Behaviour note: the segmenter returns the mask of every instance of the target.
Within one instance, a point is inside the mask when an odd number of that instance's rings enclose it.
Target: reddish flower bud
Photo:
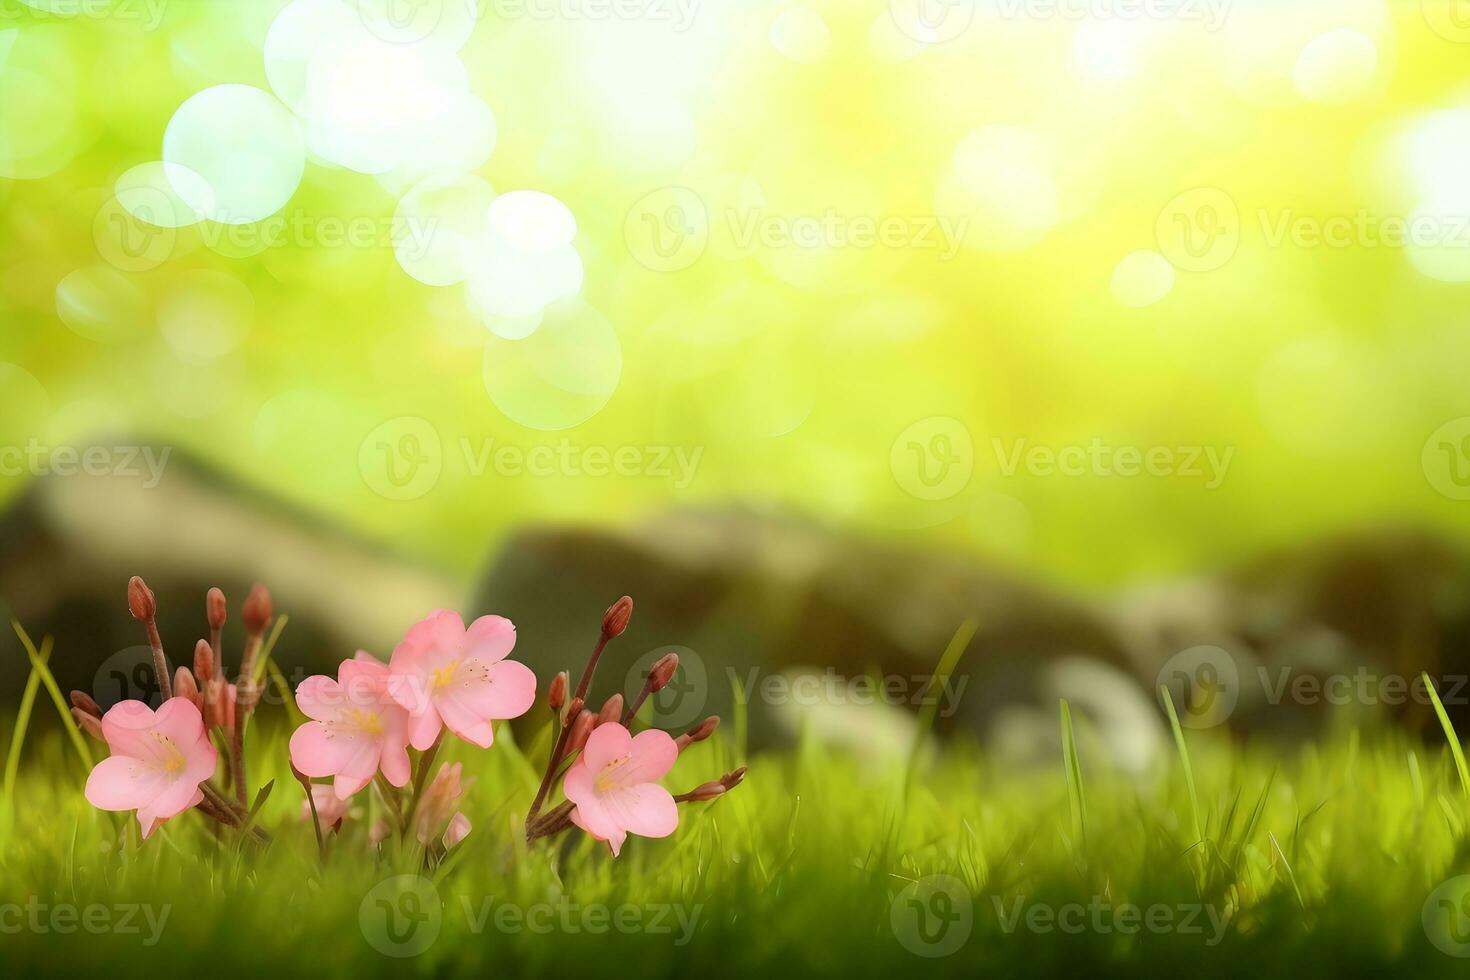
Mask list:
[[[658,692],[668,685],[673,678],[678,667],[679,659],[676,653],[669,653],[657,661],[650,670],[647,683],[650,692]]]
[[[79,729],[101,742],[106,741],[99,718],[74,706],[71,710],[71,714]]]
[[[747,767],[743,766],[721,777],[720,782],[725,786],[727,790],[732,789],[739,785],[743,780],[747,772]]]
[[[684,795],[684,799],[691,802],[702,802],[715,799],[727,792],[726,786],[721,781],[711,781],[700,785],[690,792]]]
[[[256,636],[264,632],[273,615],[273,607],[270,593],[263,585],[257,584],[252,587],[242,610],[242,621],[248,635]]]
[[[175,673],[173,683],[173,694],[177,697],[182,697],[190,701],[202,710],[203,703],[199,689],[194,677],[187,667],[179,666]]]
[[[215,671],[214,653],[211,644],[207,641],[202,639],[197,642],[194,657],[194,673],[197,679],[201,684],[205,684],[214,677]]]
[[[102,714],[100,707],[90,695],[78,690],[72,690],[69,696],[70,702],[73,707],[95,718],[100,718]]]
[[[210,588],[207,594],[206,605],[208,624],[212,630],[219,630],[223,628],[227,618],[227,604],[225,595],[220,588]]]
[[[567,671],[561,671],[555,677],[550,687],[548,695],[548,704],[553,712],[559,711],[565,703],[569,680]]]
[[[606,701],[597,717],[597,725],[621,721],[624,704],[624,697],[620,694],[615,694]]]
[[[149,622],[155,619],[157,610],[156,598],[153,592],[140,577],[134,576],[128,582],[128,603],[131,616],[141,622]]]
[[[571,728],[567,745],[567,753],[569,754],[580,751],[585,745],[597,721],[597,716],[588,710],[582,710],[576,717]]]
[[[627,596],[623,596],[614,604],[605,611],[602,622],[602,634],[604,638],[609,639],[619,636],[625,631],[630,622],[633,609],[633,600]]]
[[[720,724],[719,716],[710,716],[693,729],[686,733],[675,738],[676,746],[681,753],[691,744],[705,740],[710,737]]]

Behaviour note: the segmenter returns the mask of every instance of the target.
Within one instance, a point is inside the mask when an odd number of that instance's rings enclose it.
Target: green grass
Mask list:
[[[383,935],[373,889],[386,878],[415,871],[413,855],[369,852],[362,819],[348,824],[321,866],[311,828],[298,817],[303,796],[285,766],[288,722],[277,710],[254,728],[249,768],[256,786],[276,780],[259,819],[277,838],[266,853],[215,838],[202,816],[185,814],[140,844],[132,816],[97,813],[81,798],[86,769],[51,716],[32,719],[0,841],[0,905],[145,903],[169,911],[156,946],[144,946],[150,927],[139,912],[140,934],[35,931],[0,913],[0,955],[27,975],[67,975],[99,969],[126,976],[186,969],[203,978],[287,971],[330,976],[508,976],[625,973],[632,976],[750,975],[756,971],[867,976],[1178,972],[1184,975],[1298,975],[1399,970],[1421,977],[1464,976],[1465,963],[1434,948],[1420,914],[1439,883],[1470,870],[1466,799],[1448,746],[1421,746],[1391,731],[1351,732],[1293,750],[1236,744],[1217,732],[1178,732],[1180,752],[1140,779],[1126,778],[1088,757],[1088,722],[1062,708],[1065,754],[1046,772],[1006,773],[965,741],[881,767],[805,741],[789,751],[736,759],[734,738],[694,746],[666,782],[677,792],[745,761],[752,767],[745,785],[713,804],[684,808],[678,835],[662,842],[631,838],[619,860],[574,832],[555,844],[525,848],[520,822],[534,792],[544,732],[522,753],[506,729],[488,752],[453,743],[443,750],[475,776],[468,807],[475,832],[427,876],[440,923],[437,939],[413,959],[387,958],[370,945],[359,914],[368,899],[368,931]],[[972,928],[955,953],[932,959],[916,955],[909,884],[934,875],[950,875],[970,901]],[[1127,905],[1166,905],[1203,932],[1162,929],[1124,935],[1104,909]],[[1081,906],[1081,931],[1027,929],[1026,915]],[[624,904],[624,919],[656,928],[588,930]],[[1218,937],[1209,914],[1229,920]],[[955,908],[919,899],[937,914]]]

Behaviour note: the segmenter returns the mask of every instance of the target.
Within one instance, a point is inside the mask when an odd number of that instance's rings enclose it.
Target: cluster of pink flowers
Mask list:
[[[437,839],[447,848],[465,838],[472,825],[455,807],[465,790],[459,764],[442,766],[432,783],[425,779],[445,731],[477,747],[488,748],[494,743],[494,722],[519,717],[536,702],[536,677],[525,665],[507,658],[515,645],[515,627],[502,616],[483,616],[466,627],[458,613],[442,609],[411,627],[386,664],[364,651],[341,663],[336,679],[319,675],[306,678],[296,689],[296,704],[309,720],[290,739],[291,764],[308,789],[308,806],[320,837],[324,828],[339,828],[351,797],[376,780],[405,837],[412,831],[425,846]],[[331,798],[308,778],[333,778]],[[417,791],[405,801],[399,793],[413,781]],[[391,829],[377,825],[370,834],[382,840]],[[410,746],[419,754],[416,762],[410,758]]]
[[[71,691],[71,713],[79,728],[108,745],[111,755],[92,770],[85,788],[86,799],[101,810],[135,811],[145,840],[162,823],[192,808],[227,826],[246,828],[256,841],[268,841],[268,835],[250,825],[244,759],[244,723],[258,702],[264,638],[272,617],[271,597],[261,585],[253,588],[242,610],[246,636],[239,677],[231,683],[224,672],[222,638],[228,607],[222,590],[210,589],[205,604],[212,639],[197,641],[192,671],[183,665],[171,674],[156,623],[157,599],[140,577],[128,582],[129,611],[146,629],[162,704],[156,711],[140,700],[123,700],[104,713],[93,699],[81,691]],[[228,761],[229,784],[224,790],[213,784],[222,748]]]
[[[470,785],[459,762],[443,764],[428,778],[447,733],[482,750],[494,745],[495,723],[523,716],[536,701],[537,681],[531,669],[509,657],[515,645],[515,626],[502,616],[482,616],[468,625],[454,611],[438,610],[411,627],[385,663],[364,651],[341,663],[335,677],[314,675],[299,683],[294,702],[307,720],[290,736],[290,766],[306,792],[301,815],[311,822],[324,857],[328,839],[361,811],[351,805],[355,795],[374,785],[389,815],[367,828],[369,842],[416,841],[428,857],[463,841],[473,827],[461,806]],[[163,701],[156,711],[141,701],[123,701],[104,714],[89,696],[71,693],[76,724],[108,745],[112,755],[94,767],[86,786],[87,799],[102,810],[135,811],[145,839],[163,822],[193,808],[261,843],[271,842],[254,820],[270,784],[248,809],[244,747],[245,722],[257,704],[270,650],[263,641],[272,613],[270,594],[257,585],[244,607],[246,641],[239,674],[232,683],[224,673],[221,642],[226,615],[224,593],[212,588],[205,601],[212,639],[197,642],[192,672],[184,666],[171,675],[156,626],[156,600],[141,578],[129,582],[129,608],[147,631]],[[715,716],[676,738],[658,729],[631,731],[643,702],[671,681],[679,665],[673,653],[656,662],[632,704],[616,693],[595,713],[585,706],[596,665],[606,645],[628,627],[633,603],[625,596],[603,615],[598,642],[570,699],[568,673],[557,674],[547,699],[559,727],[541,784],[525,819],[528,843],[577,827],[619,854],[629,834],[663,838],[676,831],[681,803],[713,800],[741,783],[743,767],[676,797],[660,784],[685,748],[712,735],[720,720]],[[558,774],[566,800],[542,812]],[[224,789],[213,783],[223,754],[227,765]]]

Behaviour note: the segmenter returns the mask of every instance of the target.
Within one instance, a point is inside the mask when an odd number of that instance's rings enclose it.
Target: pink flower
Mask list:
[[[432,837],[442,835],[445,848],[451,847],[469,833],[471,825],[467,817],[457,810],[457,804],[472,781],[462,782],[462,765],[445,763],[441,766],[432,782],[425,789],[417,810],[416,829],[418,840],[426,845]]]
[[[568,800],[575,804],[571,820],[595,838],[607,841],[616,857],[628,833],[657,838],[671,835],[678,824],[677,805],[669,792],[655,782],[670,771],[679,755],[674,741],[666,732],[650,729],[633,736],[619,723],[605,723],[592,732],[583,751],[566,775],[563,789]]]
[[[302,800],[301,813],[302,819],[308,822],[312,821],[312,802],[314,802],[320,825],[325,830],[331,829],[347,817],[350,801],[337,796],[332,786],[324,783],[318,783],[311,786],[312,801]]]
[[[100,723],[112,756],[95,765],[86,783],[85,796],[98,809],[113,811],[136,810],[145,840],[159,824],[195,806],[204,799],[199,785],[215,774],[217,750],[206,732],[200,710],[186,698],[174,697],[164,702],[156,712],[140,701],[122,701],[109,710]]]
[[[305,775],[315,777],[334,776],[334,793],[343,801],[366,786],[380,769],[391,785],[406,786],[411,775],[407,746],[408,715],[388,693],[388,666],[359,653],[358,658],[341,662],[337,680],[319,674],[306,678],[296,689],[296,704],[310,720],[297,729],[290,738],[290,761]]]
[[[515,625],[500,616],[483,616],[466,628],[461,617],[453,611],[439,610],[413,626],[393,652],[390,662],[390,690],[394,698],[410,712],[409,739],[415,749],[425,750],[434,745],[445,725],[461,738],[480,747],[492,746],[494,720],[514,718],[526,712],[535,701],[536,678],[529,668],[518,662],[505,659],[515,645]]]

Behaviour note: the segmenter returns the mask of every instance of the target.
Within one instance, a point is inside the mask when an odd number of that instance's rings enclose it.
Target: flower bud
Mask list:
[[[633,609],[633,600],[627,596],[623,596],[614,604],[605,611],[602,622],[602,634],[605,639],[610,639],[621,635],[626,629],[630,622]]]
[[[743,766],[721,777],[720,782],[725,786],[727,790],[732,789],[739,785],[743,780],[747,772],[747,767]]]
[[[71,714],[79,729],[101,742],[106,742],[100,719],[74,706],[71,710]]]
[[[140,577],[134,576],[128,582],[128,604],[131,615],[140,622],[149,622],[155,619],[157,610],[156,598],[153,592]]]
[[[208,590],[206,601],[207,618],[210,628],[217,631],[223,628],[227,618],[227,607],[226,598],[222,590],[216,587]]]
[[[550,687],[548,695],[548,704],[553,712],[559,712],[565,703],[569,679],[567,671],[561,671],[555,677]]]
[[[621,721],[624,704],[623,696],[619,693],[613,695],[606,701],[597,717],[597,725]]]
[[[202,639],[197,642],[194,657],[194,673],[198,681],[202,684],[206,684],[215,674],[214,652],[212,646],[208,641]]]
[[[179,666],[175,673],[173,683],[173,694],[177,697],[182,697],[190,701],[202,710],[202,698],[194,677],[187,667]]]
[[[726,786],[721,781],[711,781],[698,786],[683,797],[691,802],[702,802],[715,799],[727,792]]]
[[[673,678],[678,667],[679,659],[676,653],[669,653],[657,661],[650,670],[647,683],[650,692],[658,692],[668,685]]]
[[[242,610],[242,619],[247,635],[257,636],[264,632],[273,615],[272,597],[264,585],[257,584],[252,587]]]
[[[571,728],[567,745],[567,753],[569,754],[580,751],[585,745],[597,721],[597,716],[588,710],[582,710],[576,717]]]
[[[102,714],[100,707],[92,697],[79,690],[72,690],[69,696],[71,705],[76,709],[95,718],[100,718]]]
[[[691,744],[706,740],[718,728],[720,721],[719,716],[710,716],[693,729],[675,738],[676,746],[681,753]]]

